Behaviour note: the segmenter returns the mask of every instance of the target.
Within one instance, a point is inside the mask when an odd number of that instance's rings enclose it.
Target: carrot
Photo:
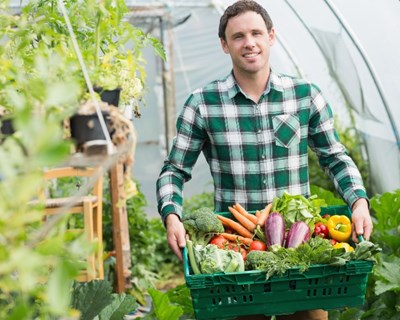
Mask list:
[[[257,222],[258,220],[259,215],[260,217],[261,212],[258,210],[257,209],[255,215],[257,218]]]
[[[258,218],[257,225],[264,226],[265,223],[268,217],[272,207],[272,203],[270,203],[262,210],[260,216]]]
[[[236,232],[240,235],[248,238],[252,238],[252,233],[239,223],[229,218],[216,214],[217,218],[221,221],[223,225],[230,228]]]
[[[256,224],[254,223],[245,216],[241,214],[235,209],[232,207],[228,207],[229,210],[240,224],[244,227],[251,232],[253,232],[256,226]]]
[[[247,212],[239,203],[235,203],[233,206],[237,211],[246,217],[255,224],[257,223],[257,217],[254,215]]]
[[[226,239],[230,241],[238,241],[242,244],[246,245],[250,245],[253,241],[253,239],[246,237],[240,236],[235,234],[223,233],[218,234],[221,235]]]

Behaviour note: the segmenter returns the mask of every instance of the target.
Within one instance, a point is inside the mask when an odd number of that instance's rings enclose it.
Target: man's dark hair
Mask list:
[[[254,1],[250,0],[239,0],[234,3],[227,8],[222,16],[221,15],[218,34],[219,38],[226,40],[225,32],[228,21],[233,17],[237,16],[246,12],[251,11],[260,14],[264,21],[266,25],[268,31],[271,31],[273,24],[271,19],[269,15],[265,9],[261,5]]]

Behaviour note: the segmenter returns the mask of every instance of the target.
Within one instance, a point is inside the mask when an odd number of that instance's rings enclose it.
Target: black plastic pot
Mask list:
[[[114,106],[118,108],[119,104],[121,89],[119,88],[112,90],[104,90],[103,88],[99,87],[95,87],[94,90],[95,91],[100,94],[101,99],[102,101]]]
[[[2,134],[5,135],[10,135],[14,133],[15,131],[13,126],[12,119],[2,119],[1,122],[1,127],[0,129]]]
[[[97,140],[106,140],[106,139],[101,127],[100,121],[96,114],[89,115],[85,115],[75,114],[70,119],[70,124],[71,136],[77,144],[78,150],[87,142]],[[103,114],[108,131],[112,136],[111,120],[108,112],[103,112]]]

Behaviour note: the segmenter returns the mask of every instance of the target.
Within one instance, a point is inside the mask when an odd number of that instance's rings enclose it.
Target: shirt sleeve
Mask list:
[[[175,213],[181,218],[182,214],[183,196],[183,191],[184,183],[190,180],[192,170],[202,150],[206,137],[203,120],[199,110],[199,95],[192,94],[186,102],[177,120],[176,128],[177,132],[172,145],[170,153],[166,159],[162,168],[156,184],[156,189],[158,205],[158,210],[164,222],[167,215],[171,213]]]
[[[353,160],[349,156],[345,147],[340,141],[334,126],[333,114],[331,108],[317,86],[313,85],[311,91],[311,107],[309,127],[309,146],[315,152],[318,157],[320,165],[329,176],[333,182],[335,187],[338,192],[351,208],[355,201],[361,198],[368,199],[361,175]]]

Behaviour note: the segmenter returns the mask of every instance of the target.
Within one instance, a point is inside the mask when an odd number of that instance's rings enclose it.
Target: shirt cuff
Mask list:
[[[362,198],[366,199],[368,204],[368,208],[370,208],[370,205],[368,197],[364,189],[357,189],[352,191],[350,191],[352,192],[346,195],[345,199],[350,208],[352,208],[354,204],[357,200]]]
[[[169,204],[162,208],[161,215],[164,226],[165,226],[165,221],[166,217],[170,214],[176,214],[179,218],[181,221],[181,214],[177,208],[172,204]]]

